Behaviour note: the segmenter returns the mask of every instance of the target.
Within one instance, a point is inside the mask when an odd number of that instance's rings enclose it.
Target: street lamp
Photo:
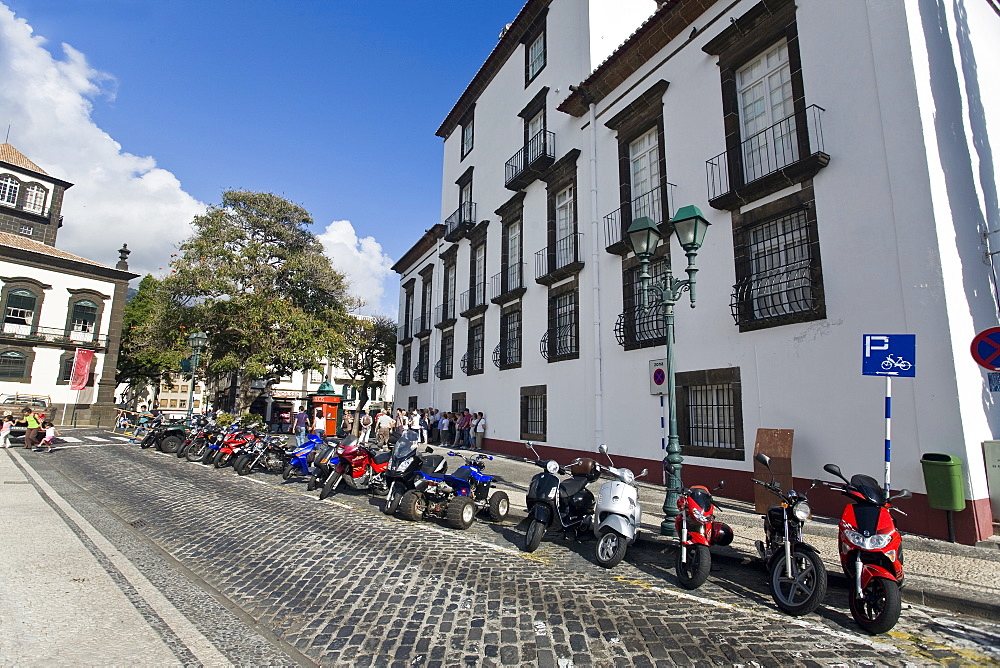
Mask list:
[[[674,307],[684,291],[689,291],[690,307],[695,308],[695,287],[697,268],[694,263],[698,251],[702,245],[709,223],[697,207],[689,205],[681,208],[669,222],[670,232],[675,233],[688,259],[686,270],[688,278],[682,280],[674,277],[669,262],[662,278],[653,283],[649,271],[650,260],[663,235],[650,217],[637,217],[628,228],[629,243],[640,262],[641,308],[646,309],[650,293],[658,297],[664,307],[667,352],[666,369],[669,412],[669,427],[666,462],[671,465],[668,490],[678,490],[681,486],[681,471],[683,459],[680,453],[675,385],[674,340]],[[678,512],[677,506],[678,492],[668,491],[663,507],[665,518],[660,527],[662,535],[674,536],[674,519]]]
[[[191,367],[192,375],[188,401],[188,418],[190,419],[193,413],[193,398],[195,386],[197,379],[197,368],[200,360],[200,356],[207,343],[208,337],[204,332],[196,331],[189,336],[188,341],[192,351],[191,362]]]

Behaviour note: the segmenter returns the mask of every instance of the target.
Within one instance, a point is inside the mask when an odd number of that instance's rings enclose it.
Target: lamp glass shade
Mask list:
[[[189,345],[194,349],[201,349],[206,345],[208,338],[207,334],[199,331],[192,333],[189,337]]]
[[[631,247],[637,256],[652,254],[661,238],[661,234],[653,220],[650,217],[644,216],[634,219],[627,231]]]
[[[690,205],[680,208],[669,223],[677,235],[679,243],[685,251],[697,251],[703,244],[707,229],[710,224],[703,216],[701,211],[696,206]]]

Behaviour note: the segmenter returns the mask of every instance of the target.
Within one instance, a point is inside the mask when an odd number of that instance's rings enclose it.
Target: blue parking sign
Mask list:
[[[863,341],[862,374],[878,376],[915,377],[916,373],[916,362],[915,357],[916,335],[880,335],[864,334]]]

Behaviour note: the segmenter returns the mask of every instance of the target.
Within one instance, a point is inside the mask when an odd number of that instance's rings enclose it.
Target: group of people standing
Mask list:
[[[368,443],[373,436],[379,446],[388,446],[394,433],[397,438],[407,431],[414,433],[419,443],[457,447],[465,447],[475,450],[481,450],[488,423],[483,412],[471,412],[468,408],[459,413],[443,412],[434,408],[405,410],[399,407],[394,413],[385,410],[369,413],[362,410],[356,416],[352,411],[345,412],[340,431],[341,435],[356,433],[361,444]]]

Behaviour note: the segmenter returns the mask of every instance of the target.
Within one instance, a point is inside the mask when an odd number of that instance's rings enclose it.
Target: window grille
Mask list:
[[[94,302],[87,300],[74,303],[71,319],[71,323],[72,331],[77,332],[90,333],[94,331],[97,314],[97,306]]]
[[[0,379],[21,379],[26,375],[27,361],[27,357],[23,354],[13,351],[6,351],[0,355]]]
[[[691,446],[732,449],[737,447],[735,435],[735,413],[733,388],[731,384],[713,384],[715,385],[687,386],[688,422],[688,442]]]

